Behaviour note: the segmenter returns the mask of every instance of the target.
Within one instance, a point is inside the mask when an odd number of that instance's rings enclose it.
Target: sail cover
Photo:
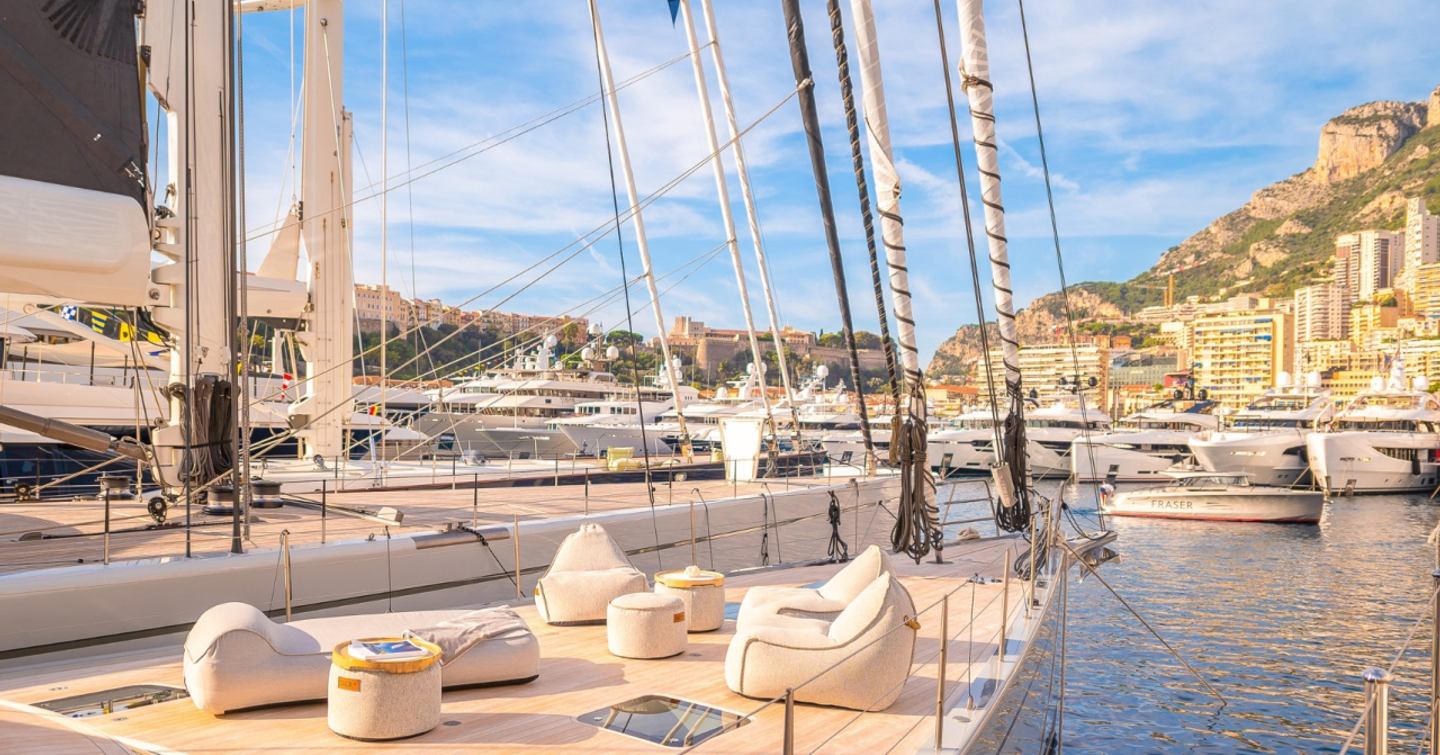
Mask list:
[[[0,291],[111,305],[153,304],[148,290],[150,235],[145,166],[146,146],[135,25],[136,0],[27,0],[0,3]]]
[[[135,0],[32,0],[5,4],[0,13],[0,110],[0,174],[43,182],[128,196],[144,207],[144,169],[146,150],[135,37]]]

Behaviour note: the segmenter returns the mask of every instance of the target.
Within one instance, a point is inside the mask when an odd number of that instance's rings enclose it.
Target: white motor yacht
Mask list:
[[[1329,391],[1319,388],[1319,374],[1314,373],[1303,387],[1289,385],[1288,376],[1282,374],[1279,387],[1273,389],[1231,417],[1228,428],[1202,433],[1190,441],[1190,448],[1197,463],[1206,470],[1215,472],[1244,473],[1256,485],[1292,486],[1306,480],[1310,465],[1305,441],[1315,428],[1329,421],[1333,415],[1334,407]]]
[[[1319,491],[1253,485],[1245,474],[1205,472],[1167,472],[1174,480],[1160,487],[1125,491],[1112,496],[1102,496],[1101,509],[1109,515],[1193,520],[1314,524],[1318,522],[1323,512],[1324,495]]]
[[[1206,402],[1197,404],[1188,411],[1177,411],[1170,408],[1149,409],[1129,416],[1116,423],[1116,429],[1112,432],[1075,438],[1070,460],[1075,478],[1083,483],[1109,480],[1126,482],[1160,480],[1165,471],[1190,459],[1189,441],[1200,433],[1218,429],[1218,417],[1201,411],[1213,405]]]
[[[1416,378],[1412,387],[1407,388],[1402,367],[1393,372],[1389,381],[1376,377],[1369,391],[1361,394],[1336,415],[1328,430],[1311,434],[1307,442],[1311,468],[1316,480],[1324,489],[1333,493],[1387,493],[1411,491],[1431,492],[1440,482],[1440,401],[1423,389],[1429,385],[1424,377]]]
[[[1078,407],[1058,402],[1025,413],[1026,452],[1031,473],[1035,477],[1069,476],[1071,469],[1070,457],[1075,440],[1083,435],[1108,432],[1111,420],[1104,412],[1087,406],[1083,411]],[[988,474],[995,459],[994,415],[989,409],[966,412],[956,419],[953,427],[933,432],[929,437],[928,457],[934,469],[948,474]]]

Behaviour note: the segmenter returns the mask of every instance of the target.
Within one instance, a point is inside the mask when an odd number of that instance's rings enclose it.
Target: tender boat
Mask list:
[[[1175,480],[1162,487],[1125,491],[1111,496],[1102,496],[1101,505],[1103,511],[1111,515],[1195,520],[1313,524],[1319,522],[1324,506],[1324,495],[1319,491],[1293,489],[1274,486],[1253,485],[1245,474],[1202,472],[1168,472]]]
[[[1280,387],[1271,390],[1232,417],[1227,429],[1202,433],[1191,440],[1189,445],[1197,463],[1207,471],[1247,474],[1253,483],[1263,485],[1291,486],[1302,480],[1310,469],[1306,441],[1315,428],[1327,422],[1334,413],[1329,391],[1319,389],[1319,376],[1316,372],[1305,386],[1290,386],[1282,373]]]

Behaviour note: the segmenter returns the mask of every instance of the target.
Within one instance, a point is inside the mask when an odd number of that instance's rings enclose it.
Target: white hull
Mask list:
[[[962,431],[943,431],[932,434],[928,445],[927,456],[936,471],[947,468],[954,474],[970,474],[987,475],[995,462],[993,432],[988,430],[966,430]],[[1073,442],[1080,431],[1028,428],[1026,432],[1026,454],[1029,469],[1032,477],[1067,477],[1071,472],[1070,455],[1073,451]]]
[[[1098,482],[1113,479],[1120,482],[1152,482],[1165,479],[1165,472],[1186,460],[1183,454],[1167,453],[1162,455],[1133,449],[1119,448],[1101,443],[1088,443],[1083,439],[1077,439],[1073,445],[1070,460],[1073,472],[1078,482]]]
[[[1109,515],[1193,520],[1286,523],[1318,523],[1323,511],[1324,495],[1317,491],[1294,491],[1283,488],[1248,487],[1218,488],[1212,490],[1178,489],[1169,487],[1121,492],[1101,507]]]
[[[643,446],[648,445],[650,453],[669,453],[671,449],[662,437],[664,433],[658,428],[646,427],[642,437],[641,427],[634,425],[588,425],[568,424],[558,426],[554,432],[563,433],[581,456],[598,456],[611,447],[627,447],[635,449],[638,454]]]
[[[1253,484],[1287,487],[1297,484],[1309,469],[1306,440],[1310,432],[1288,431],[1247,433],[1243,432],[1212,433],[1208,438],[1191,439],[1190,447],[1197,463],[1207,471],[1245,474]]]
[[[1428,433],[1346,431],[1312,434],[1307,441],[1311,469],[1320,485],[1335,494],[1364,493],[1431,492],[1440,484],[1440,466],[1435,461],[1440,449],[1440,434]]]
[[[284,610],[284,584],[275,549],[254,549],[244,554],[77,565],[0,575],[0,615],[26,620],[0,622],[0,652],[80,641],[129,639],[145,634],[184,630],[203,611],[219,602],[242,601],[268,611]],[[505,575],[514,573],[511,525],[481,527],[491,546],[462,531],[350,540],[292,547],[293,601],[298,611],[314,615],[426,609],[513,598],[516,589]],[[657,508],[642,507],[586,516],[578,515],[520,522],[523,588],[528,596],[561,540],[583,522],[599,523],[629,552],[643,551],[657,541],[676,544],[662,560],[653,552],[636,554],[635,566],[650,572],[690,558],[691,508],[679,505]],[[710,502],[706,529],[715,539],[713,568],[730,569],[751,565],[762,534],[753,527],[771,502],[758,495]],[[786,534],[785,553],[792,558],[822,558],[830,529],[824,515],[831,499],[824,487],[774,491],[773,504],[808,523]],[[844,505],[870,507],[897,494],[898,478],[857,480],[858,488],[838,485]]]

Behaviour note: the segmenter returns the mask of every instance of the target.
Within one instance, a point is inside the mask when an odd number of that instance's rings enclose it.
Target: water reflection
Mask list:
[[[1329,504],[1319,526],[1191,522],[1114,518],[1121,560],[1105,565],[1103,574],[1225,695],[1231,705],[1223,709],[1093,578],[1073,587],[1071,595],[1067,708],[1065,718],[1066,749],[1077,752],[1165,751],[1337,751],[1361,711],[1360,673],[1368,666],[1390,664],[1429,596],[1434,554],[1426,539],[1440,511],[1420,496],[1346,498]],[[1420,745],[1427,713],[1429,626],[1422,626],[1396,669],[1391,703],[1392,747],[1414,749]],[[1079,513],[1095,516],[1090,491],[1068,496]]]

